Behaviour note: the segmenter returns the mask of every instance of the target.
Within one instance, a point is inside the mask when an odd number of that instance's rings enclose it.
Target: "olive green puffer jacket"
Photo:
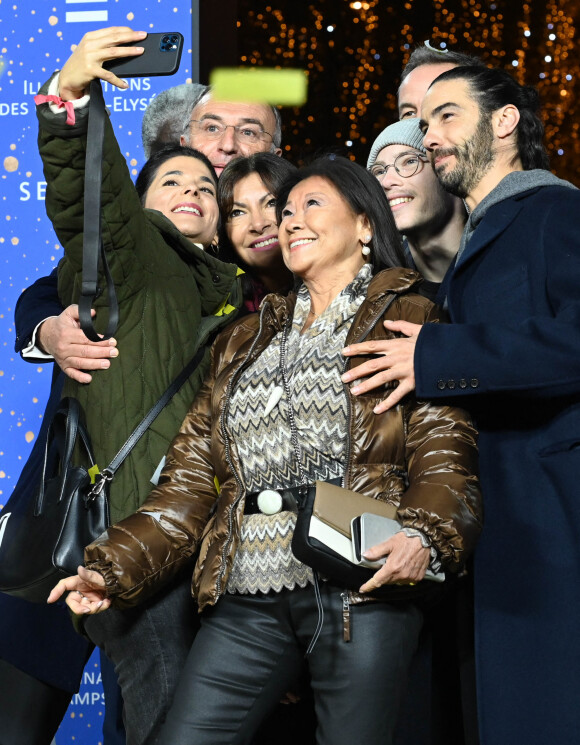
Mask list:
[[[212,333],[230,321],[242,303],[236,266],[220,262],[183,237],[161,213],[142,208],[111,126],[107,121],[104,144],[102,192],[102,233],[110,268],[115,282],[120,310],[120,322],[116,334],[119,353],[109,369],[92,373],[93,381],[85,386],[67,378],[63,395],[75,396],[83,407],[98,466],[105,468],[135,427]],[[36,107],[40,123],[39,144],[47,183],[46,210],[66,254],[59,265],[59,295],[64,306],[78,301],[82,263],[84,166],[86,142],[86,109],[77,109],[75,125],[65,124],[65,112],[54,114],[46,103]],[[111,520],[117,521],[135,511],[153,488],[150,481],[208,371],[209,349],[201,365],[153,423],[116,474],[110,490]],[[95,302],[97,330],[103,331],[107,321],[105,284],[101,277],[104,292]]]

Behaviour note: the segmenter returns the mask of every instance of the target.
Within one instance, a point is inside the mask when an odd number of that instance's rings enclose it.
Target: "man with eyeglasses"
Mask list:
[[[376,176],[384,190],[390,205],[397,228],[405,238],[406,248],[409,254],[409,263],[421,273],[425,280],[420,288],[422,293],[434,302],[442,280],[459,246],[461,236],[467,216],[462,201],[445,191],[427,160],[426,151],[422,143],[423,137],[416,118],[410,118],[395,123],[384,129],[372,146],[367,165],[371,173]]]
[[[207,156],[219,176],[227,164],[237,157],[248,156],[257,152],[272,152],[279,156],[282,154],[281,146],[281,121],[279,112],[276,108],[261,104],[241,102],[215,101],[210,90],[197,103],[185,122],[181,143],[198,149]]]

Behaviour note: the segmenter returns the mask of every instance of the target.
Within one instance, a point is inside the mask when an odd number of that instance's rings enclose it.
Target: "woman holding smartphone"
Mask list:
[[[104,468],[145,415],[201,346],[206,349],[202,362],[149,428],[117,473],[110,489],[110,518],[115,521],[134,512],[147,497],[172,438],[176,434],[209,366],[209,345],[216,332],[227,324],[243,303],[236,265],[219,260],[206,251],[214,239],[218,224],[217,177],[203,153],[176,145],[155,154],[144,166],[134,186],[124,157],[116,141],[112,124],[106,116],[103,150],[102,206],[102,236],[119,303],[119,325],[115,335],[119,354],[108,370],[94,371],[89,386],[66,379],[63,394],[76,397],[82,405],[98,466]],[[126,84],[102,66],[104,60],[139,54],[139,49],[116,45],[140,40],[145,35],[121,27],[87,33],[61,70],[44,85],[36,99],[40,126],[39,143],[47,183],[46,208],[65,253],[59,267],[59,294],[64,307],[78,301],[82,269],[83,209],[88,98],[87,85],[97,77],[124,88]],[[139,745],[155,735],[171,699],[175,680],[196,633],[195,616],[187,582],[177,578],[154,599],[134,611],[89,619],[84,632],[113,659],[123,694],[128,745]],[[97,331],[103,331],[106,318],[106,297],[102,294],[95,301]]]

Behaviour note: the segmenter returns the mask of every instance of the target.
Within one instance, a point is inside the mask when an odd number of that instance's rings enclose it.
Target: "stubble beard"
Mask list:
[[[436,174],[444,188],[450,193],[463,199],[468,196],[479,183],[492,166],[495,160],[495,153],[493,148],[494,140],[493,132],[490,121],[481,114],[474,134],[461,145],[451,148],[434,150],[432,158],[451,155],[457,160],[454,169],[447,170],[445,165],[435,169]]]

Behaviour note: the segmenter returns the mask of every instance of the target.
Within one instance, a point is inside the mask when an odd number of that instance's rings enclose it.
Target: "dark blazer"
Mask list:
[[[57,284],[58,280],[56,267],[49,276],[40,278],[20,295],[15,310],[15,324],[16,332],[15,351],[20,353],[29,343],[35,328],[40,322],[50,316],[59,315],[64,309],[59,299]]]
[[[63,602],[52,606],[32,603],[0,593],[0,657],[24,672],[48,684],[72,693],[78,691],[85,662],[94,646],[74,631],[68,610]],[[17,336],[15,348],[18,353],[27,345],[37,324],[48,316],[60,314],[63,309],[58,299],[56,269],[48,276],[38,280],[20,296],[15,309],[15,323]],[[32,498],[40,477],[47,427],[61,397],[64,375],[55,365],[50,394],[39,433],[13,492],[19,498]]]
[[[580,656],[580,506],[580,286],[580,191],[558,186],[535,188],[491,207],[475,231],[451,276],[448,297],[452,325],[424,326],[415,351],[417,398],[448,399],[473,411],[479,431],[481,482],[484,499],[484,528],[475,556],[476,645],[481,742],[496,745],[563,743],[580,742],[580,710],[578,703]]]

